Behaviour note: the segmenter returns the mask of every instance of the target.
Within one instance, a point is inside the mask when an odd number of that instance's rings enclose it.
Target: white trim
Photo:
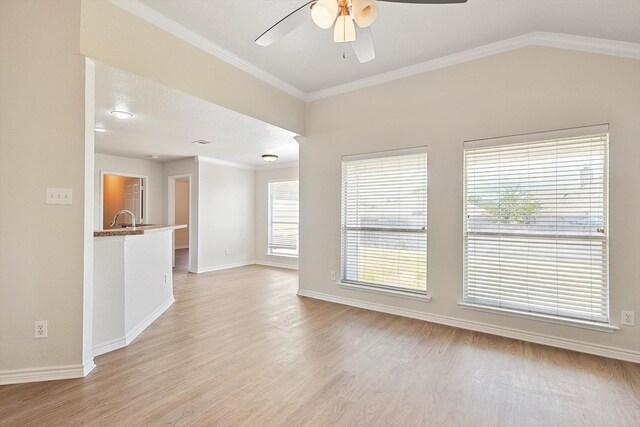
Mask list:
[[[464,141],[463,146],[466,149],[471,149],[490,146],[530,143],[536,141],[549,141],[570,138],[576,138],[608,134],[610,126],[607,122],[606,124],[602,124],[544,131],[494,137],[471,140]]]
[[[190,271],[198,274],[228,269],[233,268],[246,266],[255,264],[255,261],[251,260],[252,261],[246,261],[216,266],[206,267],[202,268],[198,268],[197,271]]]
[[[614,325],[595,322],[577,319],[561,318],[543,314],[529,312],[525,312],[497,307],[492,307],[460,301],[457,306],[466,309],[497,314],[501,314],[516,317],[556,324],[581,328],[602,332],[612,333],[621,329]]]
[[[317,292],[299,289],[297,295],[369,310],[402,316],[469,330],[501,336],[514,339],[571,350],[621,360],[640,363],[640,352],[619,348],[588,343],[580,341],[561,338],[540,334],[521,331],[516,329],[491,325],[483,323],[470,321],[412,310],[399,308],[382,304],[365,302],[358,300],[330,295]]]
[[[640,59],[640,43],[629,42],[607,39],[566,34],[545,32],[533,32],[526,35],[531,38],[530,45],[534,45],[587,52],[636,59]]]
[[[279,169],[284,168],[299,167],[299,162],[286,162],[282,163],[269,163],[258,166],[255,167],[255,170],[262,170]]]
[[[342,162],[348,162],[364,160],[381,158],[386,157],[392,157],[408,155],[419,154],[423,154],[428,152],[428,148],[425,144],[424,146],[420,146],[407,148],[386,150],[365,153],[363,154],[351,154],[342,156]]]
[[[141,333],[164,313],[175,301],[174,297],[172,294],[171,297],[139,323],[130,331],[129,331],[125,337],[121,337],[95,346],[93,348],[93,353],[95,357],[114,350],[127,346],[135,340]]]
[[[107,0],[112,4],[138,17],[186,42],[243,71],[298,99],[302,100],[306,100],[306,93],[273,75],[241,58],[180,24],[137,0]]]
[[[306,101],[313,101],[392,81],[470,61],[529,46],[540,46],[573,50],[636,59],[640,59],[640,43],[634,43],[564,34],[543,32],[534,32],[455,53],[391,71],[333,87],[313,92],[307,94]]]
[[[299,255],[291,255],[279,254],[275,254],[267,252],[267,253],[264,254],[265,256],[279,258],[292,259],[299,260]]]
[[[255,170],[256,168],[255,166],[227,161],[213,158],[201,156],[196,156],[197,162],[202,162],[235,168],[251,170]]]
[[[127,346],[126,339],[125,337],[121,337],[94,346],[92,350],[94,357],[96,357],[109,352],[122,348]]]
[[[288,269],[299,270],[299,269],[298,265],[285,264],[281,263],[274,262],[262,260],[256,260],[253,264],[272,267],[283,268]],[[268,255],[271,256],[273,255]]]
[[[188,243],[187,245],[181,245],[175,246],[175,248],[176,250],[181,249],[188,249],[189,247]]]
[[[341,288],[346,289],[366,292],[387,295],[387,296],[398,297],[408,299],[416,300],[424,302],[429,302],[432,298],[427,294],[421,294],[409,292],[405,292],[400,290],[388,289],[379,287],[362,285],[350,283],[340,281],[335,283]]]
[[[0,371],[0,385],[14,384],[45,381],[82,378],[85,377],[96,367],[92,358],[83,365],[71,365],[63,366],[8,370]]]
[[[84,377],[85,377],[94,370],[96,366],[94,362],[94,358],[93,357],[83,365],[83,371]]]
[[[126,345],[128,345],[136,339],[141,333],[164,313],[175,302],[175,298],[172,294],[169,299],[166,301],[159,307],[151,313],[130,331],[128,333],[125,338],[126,342]]]

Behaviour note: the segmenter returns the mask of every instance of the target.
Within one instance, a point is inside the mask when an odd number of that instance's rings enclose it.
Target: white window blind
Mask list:
[[[344,157],[342,165],[342,282],[426,294],[427,220],[427,156],[425,148]]]
[[[539,134],[505,140],[484,141],[465,143],[465,219],[464,255],[465,259],[464,300],[468,303],[567,318],[575,318],[608,323],[607,190],[608,126],[572,130],[561,137],[550,138],[550,134]]]
[[[269,228],[268,253],[274,255],[279,255],[298,256],[299,203],[298,192],[298,181],[275,181],[268,184],[269,190]]]

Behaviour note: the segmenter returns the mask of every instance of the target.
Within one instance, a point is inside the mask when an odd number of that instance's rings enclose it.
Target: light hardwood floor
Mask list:
[[[309,299],[296,296],[297,272],[256,265],[200,275],[187,274],[182,255],[174,275],[176,303],[129,347],[96,358],[97,369],[85,379],[15,385],[0,387],[0,425],[171,425],[264,426],[279,425],[484,426],[640,426],[640,365],[622,362]]]

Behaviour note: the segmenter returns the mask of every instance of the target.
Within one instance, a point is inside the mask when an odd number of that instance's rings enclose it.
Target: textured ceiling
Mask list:
[[[298,161],[298,145],[293,138],[294,133],[243,115],[208,102],[103,64],[97,63],[96,68],[96,127],[107,129],[106,133],[96,133],[95,150],[100,153],[146,158],[151,155],[159,155],[158,162],[198,155],[248,165],[261,165],[265,163],[261,158],[261,154],[274,153],[280,157],[279,163]],[[119,120],[109,113],[114,110],[123,110],[132,113],[134,117],[127,120]],[[191,144],[200,139],[211,141],[209,145]]]
[[[271,46],[261,47],[254,44],[254,39],[289,12],[304,4],[305,0],[140,0],[141,3],[250,63],[305,92],[310,93],[491,43],[533,32],[548,32],[640,43],[640,0],[468,0],[467,4],[447,5],[417,5],[379,2],[379,17],[371,28],[376,48],[377,59],[365,64],[358,64],[349,45],[332,43],[332,31],[318,29],[309,17],[305,24]],[[126,0],[136,4],[137,0]]]

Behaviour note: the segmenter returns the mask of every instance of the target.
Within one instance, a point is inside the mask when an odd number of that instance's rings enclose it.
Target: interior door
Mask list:
[[[125,206],[124,208],[133,212],[135,216],[137,223],[142,223],[143,218],[142,215],[142,182],[143,182],[141,178],[132,178],[125,181],[124,194],[124,201]]]

